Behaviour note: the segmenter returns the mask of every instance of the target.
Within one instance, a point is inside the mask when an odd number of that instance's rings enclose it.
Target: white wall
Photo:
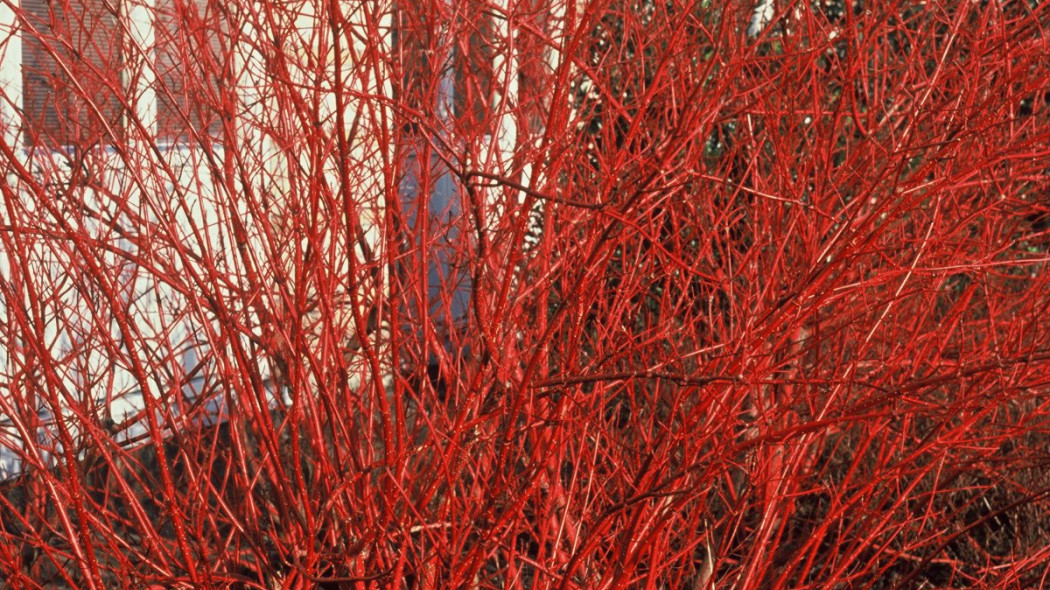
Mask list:
[[[204,386],[232,358],[222,337],[233,329],[203,296],[227,297],[229,310],[243,309],[240,344],[257,351],[249,341],[266,331],[237,288],[250,284],[248,279],[307,281],[293,257],[308,246],[321,253],[344,291],[334,294],[344,305],[333,318],[310,312],[302,318],[307,350],[320,344],[323,322],[349,340],[356,323],[345,303],[361,262],[361,251],[348,236],[347,226],[360,222],[371,250],[379,253],[383,202],[389,180],[381,178],[384,122],[389,120],[389,88],[382,67],[365,68],[363,39],[384,39],[389,29],[389,16],[369,23],[363,3],[346,3],[344,34],[338,40],[321,24],[329,22],[326,2],[311,0],[270,10],[286,34],[279,46],[266,46],[272,23],[243,19],[242,38],[258,42],[237,44],[235,74],[240,105],[235,134],[212,145],[160,144],[130,138],[125,149],[96,148],[85,160],[95,178],[84,186],[68,188],[70,158],[65,153],[26,148],[20,136],[21,45],[11,5],[0,5],[0,119],[3,129],[0,158],[7,180],[0,225],[24,228],[17,254],[0,242],[0,277],[7,285],[0,302],[0,362],[0,478],[20,471],[25,451],[33,463],[48,464],[51,458],[36,445],[24,445],[26,438],[54,442],[56,412],[72,419],[68,430],[74,440],[80,433],[78,412],[93,411],[118,423],[117,441],[136,441],[145,431],[146,397],[158,401],[160,423],[173,429]],[[126,89],[136,116],[148,131],[155,129],[156,103],[149,60],[134,62],[139,71],[122,73],[139,87]],[[153,39],[150,8],[154,0],[130,0],[125,15],[131,40],[148,56]],[[318,104],[319,133],[308,139],[288,106],[296,91],[306,104]],[[24,307],[24,317],[41,325],[36,349],[19,348],[17,316]],[[291,212],[318,200],[324,201],[320,224],[306,228]],[[211,400],[193,419],[206,421],[222,419],[223,403]],[[284,303],[278,290],[258,290],[259,304],[277,310]],[[332,65],[335,45],[342,45],[343,67],[328,66],[323,77],[316,76],[318,59]],[[272,378],[270,363],[260,356],[250,360],[262,383]],[[292,85],[273,88],[277,66],[287,68]],[[249,204],[265,195],[271,207],[264,215]],[[51,400],[25,399],[26,391],[44,392]],[[243,225],[246,244],[234,236],[236,223]],[[245,15],[259,15],[258,5],[244,6]],[[30,275],[12,270],[24,260]],[[346,136],[348,151],[340,150],[339,134]],[[46,373],[55,379],[27,384]],[[39,301],[15,300],[35,292]],[[367,368],[361,365],[354,377],[359,382]],[[79,251],[74,236],[89,249]],[[39,407],[39,423],[29,414]],[[237,163],[232,175],[225,162]]]

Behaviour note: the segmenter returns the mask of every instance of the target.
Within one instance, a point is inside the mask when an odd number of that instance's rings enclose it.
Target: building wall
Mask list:
[[[202,8],[180,22],[213,23],[209,37],[171,25],[176,10],[163,0],[128,0],[121,8],[120,76],[105,71],[105,59],[82,65],[99,78],[120,79],[120,86],[76,87],[74,72],[51,76],[72,87],[44,89],[26,80],[26,71],[42,72],[39,44],[82,39],[82,34],[49,29],[6,4],[0,8],[0,118],[4,124],[0,159],[6,178],[0,222],[7,229],[0,247],[0,382],[0,474],[17,472],[25,460],[45,464],[59,447],[56,420],[75,441],[92,412],[116,430],[116,439],[135,443],[146,431],[146,406],[155,407],[157,421],[172,429],[182,420],[219,420],[225,404],[212,400],[200,407],[199,396],[223,397],[219,390],[200,391],[223,375],[241,375],[277,404],[279,382],[305,388],[316,375],[280,375],[281,367],[297,367],[302,354],[343,355],[355,384],[368,378],[369,369],[351,355],[366,308],[383,290],[381,222],[385,199],[397,184],[387,162],[390,158],[390,90],[383,61],[366,57],[386,47],[390,18],[367,3],[345,3],[334,16],[324,2],[229,5],[224,20],[210,19]],[[52,94],[90,105],[102,87],[125,110],[117,123],[108,113],[61,126],[61,108],[31,108]],[[221,81],[178,88],[171,49],[180,44],[202,51],[186,68],[208,63]],[[51,120],[32,120],[27,114],[46,111]],[[50,68],[71,58],[59,51]],[[183,118],[170,117],[175,107],[187,112]],[[218,122],[198,115],[219,112]],[[111,128],[98,131],[102,118]]]
[[[479,239],[459,173],[472,170],[530,181],[531,170],[512,161],[519,141],[515,110],[519,75],[505,2],[485,5],[490,15],[470,14],[476,3],[431,2],[431,53],[424,59],[394,46],[396,6],[382,2],[300,0],[278,3],[196,0],[74,0],[60,12],[40,0],[25,0],[20,8],[0,5],[0,164],[6,177],[0,221],[9,230],[0,236],[0,430],[0,473],[17,471],[25,460],[46,464],[61,445],[58,429],[74,441],[94,415],[126,444],[142,441],[151,417],[161,428],[226,419],[230,391],[252,391],[274,406],[329,379],[316,368],[343,365],[352,390],[388,381],[394,369],[383,335],[396,328],[404,337],[456,342],[450,331],[467,320],[474,271],[456,257],[474,250]],[[373,318],[389,316],[390,259],[408,276],[421,267],[422,304],[398,310],[404,324],[382,331]],[[405,80],[425,60],[437,86],[409,115],[397,109]],[[496,231],[504,209],[522,196],[478,186],[483,232]],[[403,226],[396,230],[385,211],[395,201]],[[403,123],[414,116],[427,120],[409,133]],[[380,375],[363,348],[377,349]],[[462,71],[484,71],[472,83]]]

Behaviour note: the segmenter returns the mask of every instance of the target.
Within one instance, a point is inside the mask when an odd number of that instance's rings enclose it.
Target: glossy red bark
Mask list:
[[[33,89],[5,85],[0,255],[0,458],[10,473],[0,503],[0,572],[12,587],[123,587],[824,588],[1035,588],[1046,576],[1050,366],[1047,272],[1050,96],[1046,6],[1027,2],[825,3],[597,2],[261,3],[164,0],[153,39],[129,26],[118,51],[64,88],[63,100],[89,106],[57,150],[33,114]],[[4,47],[41,51],[22,8]],[[79,72],[73,37],[52,36],[51,61]],[[119,134],[108,116],[119,103]]]

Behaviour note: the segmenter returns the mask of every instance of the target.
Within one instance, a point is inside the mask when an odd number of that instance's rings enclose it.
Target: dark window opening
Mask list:
[[[461,132],[473,133],[488,119],[493,93],[494,34],[496,30],[491,16],[483,12],[480,5],[472,4],[467,11],[471,18],[460,18],[452,31],[444,22],[447,18],[435,2],[424,5],[405,6],[397,10],[393,38],[400,78],[395,90],[395,98],[402,107],[403,130],[417,132],[430,126],[454,123]]]
[[[420,132],[424,121],[433,119],[442,81],[440,64],[442,51],[441,45],[440,18],[436,13],[438,8],[432,3],[399,7],[395,12],[395,23],[393,31],[393,44],[400,75],[399,83],[394,87],[395,99],[403,108],[399,114],[404,131]]]
[[[455,115],[460,128],[465,131],[475,131],[484,124],[490,111],[493,94],[494,73],[493,72],[495,27],[491,16],[482,12],[482,7],[472,5],[471,14],[476,15],[475,20],[464,23],[464,28],[456,47],[454,103]]]
[[[220,133],[220,84],[225,72],[225,61],[222,39],[223,21],[214,4],[204,0],[161,0],[156,10],[155,29],[156,52],[155,57],[158,78],[157,95],[157,129],[160,137],[178,139],[191,139],[204,135],[214,137]]]

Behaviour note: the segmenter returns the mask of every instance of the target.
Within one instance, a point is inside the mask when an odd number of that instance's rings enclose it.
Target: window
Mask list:
[[[158,3],[154,24],[155,42],[155,60],[159,82],[157,92],[157,128],[159,136],[184,139],[201,132],[216,136],[219,131],[219,81],[225,70],[221,36],[224,27],[215,3],[207,0],[191,0],[185,1],[163,0]]]
[[[419,131],[419,120],[455,124],[457,131],[465,135],[473,135],[485,122],[490,109],[493,89],[494,38],[495,28],[492,18],[477,3],[469,3],[463,15],[452,17],[447,13],[450,6],[438,1],[407,5],[398,10],[393,40],[401,73],[399,96],[410,110],[402,114],[405,121],[404,130]]]
[[[404,121],[403,127],[405,131],[418,131],[419,120],[428,118],[438,100],[442,84],[440,69],[435,67],[440,61],[440,44],[439,15],[435,14],[436,6],[433,2],[416,5],[412,9],[402,8],[396,10],[395,26],[393,30],[393,42],[400,71],[400,83],[395,89],[395,98],[409,110],[399,114]]]
[[[123,111],[120,73],[122,69],[120,50],[122,38],[118,12],[114,4],[101,0],[68,1],[24,0],[22,4],[26,23],[23,32],[23,76],[24,142],[33,145],[72,145],[84,147],[116,140],[111,134],[120,132]]]
[[[221,53],[221,21],[214,3],[206,0],[158,0],[153,8],[130,0],[22,0],[22,119],[23,141],[26,145],[92,147],[122,141],[129,116],[134,116],[160,138],[183,139],[202,133],[216,133],[219,79],[224,71]]]
[[[456,45],[454,55],[455,78],[454,95],[454,112],[461,129],[476,132],[485,122],[490,109],[493,96],[493,75],[495,28],[491,17],[483,12],[483,7],[474,1],[467,4],[469,13],[477,18],[463,23],[463,28]]]

